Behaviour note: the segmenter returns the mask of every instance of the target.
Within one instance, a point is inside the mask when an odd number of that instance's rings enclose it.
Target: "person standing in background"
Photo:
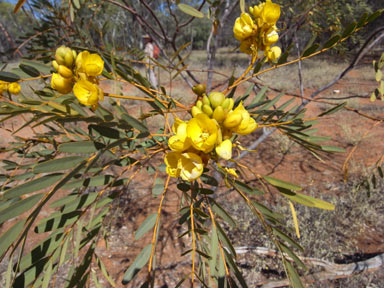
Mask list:
[[[154,88],[157,89],[157,80],[156,76],[154,72],[154,67],[152,63],[151,59],[155,58],[154,52],[154,46],[153,41],[150,35],[147,34],[142,37],[144,42],[144,47],[145,45],[144,51],[146,55],[146,60],[147,72],[146,70],[147,77]]]

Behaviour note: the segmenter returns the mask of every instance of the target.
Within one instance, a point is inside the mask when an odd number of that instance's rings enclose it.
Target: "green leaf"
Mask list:
[[[346,152],[346,150],[340,147],[332,146],[321,145],[321,149],[324,151],[329,152],[338,152],[342,153]]]
[[[194,17],[201,18],[205,17],[204,16],[204,14],[198,10],[188,5],[184,4],[178,4],[178,8],[185,13],[190,15]]]
[[[54,172],[69,169],[74,167],[85,159],[84,157],[76,156],[72,156],[68,157],[50,160],[37,164],[33,169],[33,173],[43,173]]]
[[[72,224],[77,221],[82,214],[82,212],[80,211],[71,211],[73,212],[65,213],[60,212],[54,213],[52,217],[45,218],[41,221],[40,221],[39,225],[34,228],[35,233],[42,233],[55,230]]]
[[[19,201],[4,209],[0,211],[0,224],[3,223],[8,220],[18,216],[32,208],[43,196],[45,194],[41,193],[29,197]]]
[[[24,64],[20,64],[19,67],[22,71],[32,77],[35,77],[40,76],[40,72],[35,68],[31,66]]]
[[[106,185],[110,183],[113,178],[111,175],[99,175],[94,177],[72,181],[66,184],[61,188],[64,189],[72,189],[84,187],[97,187]]]
[[[218,182],[217,181],[214,177],[204,174],[202,174],[200,178],[202,182],[208,185],[214,186],[218,186]]]
[[[41,73],[46,74],[50,74],[51,72],[51,67],[53,66],[45,64],[41,62],[35,61],[33,60],[23,59],[21,63],[22,64],[33,68],[38,71],[39,71],[39,75]],[[38,74],[37,76],[39,76]]]
[[[268,176],[264,176],[263,178],[272,185],[276,187],[279,187],[284,188],[289,190],[298,191],[302,190],[303,189],[299,186],[289,182],[275,178]]]
[[[64,143],[58,146],[58,150],[61,152],[70,153],[79,153],[88,154],[93,153],[106,147],[105,146],[104,144],[92,141],[81,141],[79,142],[72,142]]]
[[[227,247],[230,251],[233,256],[236,257],[236,252],[228,237],[225,233],[224,231],[216,220],[215,221],[215,222],[219,238],[222,241],[223,245]]]
[[[94,130],[102,136],[112,139],[120,139],[120,132],[117,130],[107,126],[101,125],[89,125],[88,130],[89,128],[90,133]]]
[[[44,279],[41,287],[44,288],[48,288],[51,278],[53,270],[53,263],[52,259],[48,261],[47,268],[44,272]]]
[[[7,82],[16,82],[20,80],[20,77],[17,75],[13,73],[8,72],[0,71],[0,80]]]
[[[318,49],[320,45],[317,43],[314,44],[306,50],[303,52],[302,57],[306,57],[311,55],[312,54]]]
[[[218,246],[218,240],[217,231],[214,225],[212,225],[211,233],[210,246],[210,252],[211,258],[209,262],[209,266],[211,273],[212,277],[216,275],[216,270]]]
[[[339,104],[332,108],[318,115],[318,117],[322,117],[323,116],[332,114],[338,111],[343,108],[346,104],[348,102],[344,102],[340,104]]]
[[[248,194],[255,195],[263,195],[264,193],[264,192],[259,190],[244,183],[237,180],[236,180],[232,183],[231,183],[235,189]]]
[[[116,283],[114,281],[110,276],[104,264],[101,259],[102,258],[97,257],[97,263],[105,279],[109,282],[112,287],[116,287]]]
[[[85,287],[84,283],[83,285],[81,282],[88,277],[88,271],[90,266],[92,262],[95,246],[94,242],[89,248],[83,259],[82,263],[77,267],[75,268],[75,272],[72,276],[67,287],[67,288],[80,287]]]
[[[382,78],[383,75],[381,70],[377,70],[376,75],[375,73],[375,78],[377,82],[380,82]]]
[[[305,265],[300,259],[292,250],[282,243],[279,243],[280,247],[281,247],[283,252],[287,253],[295,262],[296,264],[304,269],[306,269],[306,267]]]
[[[284,232],[279,229],[275,227],[272,227],[273,234],[277,236],[281,239],[285,241],[291,245],[292,246],[302,251],[304,251],[303,247],[301,246],[295,241],[290,237],[284,233]]]
[[[124,120],[127,124],[140,131],[141,132],[148,132],[148,128],[146,126],[136,119],[126,114],[123,114],[122,116],[122,120]]]
[[[342,34],[342,38],[345,38],[349,36],[356,28],[357,24],[356,22],[352,22],[352,23],[348,25],[345,29]]]
[[[9,199],[17,197],[26,194],[30,193],[47,188],[48,187],[49,187],[61,179],[64,176],[61,174],[50,174],[52,175],[47,175],[33,180],[20,185],[5,191],[3,195],[3,199]]]
[[[15,224],[4,233],[0,236],[0,257],[2,257],[4,252],[9,248],[18,236],[22,230],[24,226],[26,219],[21,220]]]
[[[140,270],[146,265],[149,260],[151,254],[152,248],[152,244],[150,244],[145,247],[135,259],[134,261],[125,273],[122,282],[124,285],[129,283]]]
[[[301,204],[309,207],[313,207],[326,210],[334,210],[335,206],[332,204],[328,202],[305,195],[282,188],[278,188],[279,192],[280,192],[285,196],[291,200]]]
[[[323,48],[324,47],[325,48],[329,48],[336,44],[341,38],[341,36],[340,35],[336,35],[332,37],[324,44]]]
[[[156,178],[153,184],[152,190],[152,194],[155,196],[161,195],[163,193],[164,189],[164,179],[158,178]]]
[[[212,209],[215,213],[230,225],[230,226],[235,227],[236,225],[235,221],[233,219],[228,213],[228,212],[223,209],[220,205],[211,198],[209,198],[210,204],[211,202]]]
[[[158,215],[157,213],[153,213],[148,216],[140,226],[135,233],[135,239],[138,240],[143,236],[151,229],[154,227]]]
[[[304,288],[304,287],[297,272],[289,261],[283,259],[283,263],[288,273],[288,277],[291,283],[293,288]]]

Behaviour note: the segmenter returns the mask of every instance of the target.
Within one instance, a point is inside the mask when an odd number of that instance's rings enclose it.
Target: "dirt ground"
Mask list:
[[[346,153],[321,154],[321,161],[277,131],[240,162],[250,169],[244,172],[246,181],[257,187],[254,174],[267,175],[302,185],[304,193],[333,203],[336,207],[335,211],[321,211],[296,205],[302,237],[298,241],[304,248],[303,256],[317,258],[342,264],[363,260],[384,252],[384,180],[377,179],[377,187],[367,187],[363,185],[365,179],[371,179],[374,167],[384,152],[384,124],[359,115],[356,111],[377,118],[384,119],[384,102],[379,100],[373,103],[369,101],[369,93],[378,85],[373,81],[363,80],[359,71],[354,69],[346,79],[319,95],[320,103],[312,102],[307,107],[306,118],[310,119],[330,108],[325,102],[335,102],[343,98],[354,111],[341,110],[337,113],[322,118],[315,126],[320,131],[315,135],[330,136],[332,140],[326,144],[345,148]],[[129,285],[122,285],[121,280],[127,268],[142,248],[152,240],[151,232],[139,241],[134,241],[134,232],[148,215],[157,211],[160,199],[152,196],[151,189],[153,175],[141,174],[130,184],[126,193],[114,203],[113,213],[109,214],[108,248],[104,240],[100,240],[96,250],[118,287],[140,287],[146,274],[142,271]],[[176,180],[171,180],[170,188],[166,196],[161,215],[161,229],[156,257],[156,287],[175,287],[176,283],[190,271],[191,263],[191,255],[181,256],[182,252],[188,250],[192,240],[186,237],[178,238],[184,229],[178,224],[180,195],[175,188]],[[236,228],[225,227],[236,247],[273,247],[263,232],[261,225],[235,192],[228,190],[222,182],[215,197],[240,224]],[[247,254],[239,254],[237,260],[250,287],[272,280],[284,278],[284,271],[278,258],[258,255],[251,250]],[[384,287],[384,267],[377,271],[362,273],[346,279],[318,282],[307,287]],[[274,190],[271,193],[255,199],[287,215],[288,226],[293,227],[288,204]],[[240,139],[245,148],[261,135],[261,129],[251,135]],[[6,124],[10,131],[22,124],[24,119],[16,118]],[[1,146],[12,140],[12,134],[2,129]],[[352,151],[354,151],[348,163],[348,177],[345,181],[343,165]],[[31,233],[29,247],[40,240],[41,235]],[[136,114],[139,108],[134,102],[126,107]],[[316,272],[319,268],[311,267],[308,271],[299,271],[303,274]],[[349,92],[355,86],[360,88],[358,96]],[[121,88],[124,94],[133,92],[130,86]],[[33,135],[33,130],[23,129],[24,136]],[[178,81],[179,89],[189,91],[188,87]],[[160,164],[163,160],[159,157],[153,165]],[[102,287],[111,287],[105,280]],[[305,90],[305,96],[310,95],[311,90]],[[42,217],[46,216],[50,211],[43,211]],[[59,279],[56,284],[63,283],[65,279]],[[113,88],[105,84],[104,90]],[[284,96],[281,101],[287,100],[289,96]],[[239,94],[244,90],[239,89]]]

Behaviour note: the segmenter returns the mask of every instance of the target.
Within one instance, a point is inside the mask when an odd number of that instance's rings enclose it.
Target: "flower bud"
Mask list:
[[[199,114],[202,113],[201,109],[199,107],[195,106],[193,106],[191,110],[191,113],[193,117],[197,117],[195,116]]]
[[[233,112],[229,113],[223,123],[224,127],[228,128],[232,128],[237,126],[241,123],[242,119],[242,115],[240,113],[236,113]]]
[[[200,100],[199,99],[196,103],[196,105],[201,111],[201,109],[203,105],[202,101]]]
[[[192,89],[195,94],[199,96],[202,96],[206,91],[206,85],[204,84],[198,84],[196,85],[195,85]]]
[[[215,108],[221,105],[223,102],[225,98],[225,95],[223,93],[219,92],[211,92],[209,95],[209,99],[212,107]]]
[[[225,120],[225,114],[224,110],[222,106],[217,106],[219,107],[216,107],[213,113],[212,118],[216,120],[219,124],[220,123]]]
[[[208,105],[210,105],[210,103],[209,99],[205,94],[202,99],[203,104]]]
[[[9,93],[16,95],[19,94],[20,90],[21,92],[21,88],[20,85],[16,82],[12,82],[14,83],[10,83],[8,86],[8,89]]]
[[[59,57],[64,58],[67,51],[66,46],[60,46],[60,47],[56,49],[55,57],[56,56],[61,56]]]
[[[275,46],[265,51],[265,55],[266,54],[268,60],[272,62],[277,62],[277,61],[280,57],[282,52],[281,51],[280,47],[276,46]]]
[[[277,42],[279,38],[278,34],[275,30],[271,30],[273,31],[267,32],[269,33],[265,35],[264,40],[264,45],[267,45],[268,46]]]
[[[78,58],[77,57],[77,52],[74,50],[72,50],[72,54],[74,59]]]
[[[73,74],[71,70],[67,67],[63,65],[59,65],[58,71],[61,76],[65,78],[72,78],[73,76]]]
[[[59,65],[56,60],[53,60],[52,63],[52,65],[57,72],[59,68]]]
[[[210,117],[213,113],[212,109],[210,105],[204,104],[202,107],[202,111],[207,115]]]
[[[65,66],[69,67],[67,68],[72,68],[74,60],[73,54],[71,49],[70,51],[67,52],[64,58],[65,60]]]
[[[65,58],[57,54],[56,53],[55,58],[56,62],[60,65],[65,65]]]
[[[71,92],[73,85],[72,79],[65,78],[61,76],[61,75],[57,73],[53,73],[52,76],[51,83],[51,87],[59,92],[63,94],[67,94],[67,93]]]
[[[226,112],[227,110],[227,112],[232,110],[233,106],[234,106],[234,102],[233,98],[226,98],[230,101],[228,101],[228,105],[225,109]]]

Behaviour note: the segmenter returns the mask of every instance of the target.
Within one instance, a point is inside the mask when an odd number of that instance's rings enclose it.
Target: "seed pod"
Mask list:
[[[209,95],[209,99],[213,108],[215,108],[221,105],[225,99],[225,95],[223,93],[219,92],[211,92]]]
[[[210,105],[204,104],[202,107],[202,111],[207,115],[210,117],[213,113],[213,111]]]

